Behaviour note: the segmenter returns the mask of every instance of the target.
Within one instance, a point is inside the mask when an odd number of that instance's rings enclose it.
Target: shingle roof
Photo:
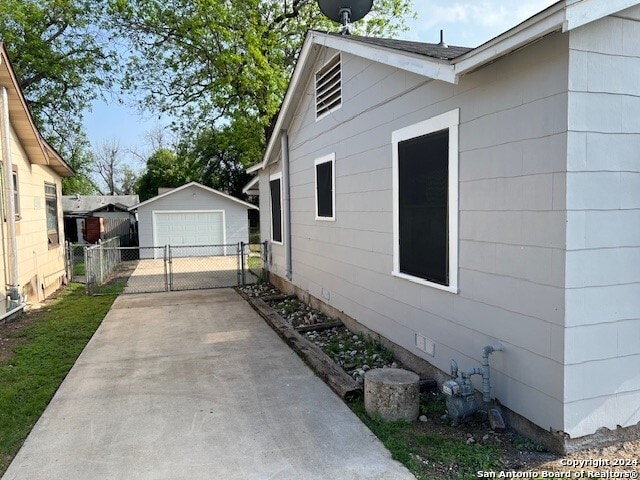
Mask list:
[[[445,47],[435,44],[394,39],[390,39],[350,35],[343,38],[369,44],[392,49],[404,52],[412,53],[438,59],[446,60],[450,60],[469,52],[472,48],[456,46],[449,46]],[[331,34],[341,36],[340,34]]]
[[[88,196],[82,195],[72,195],[70,196],[62,196],[62,208],[65,213],[85,213],[97,210],[110,204],[118,206],[126,211],[127,208],[139,203],[139,195]]]

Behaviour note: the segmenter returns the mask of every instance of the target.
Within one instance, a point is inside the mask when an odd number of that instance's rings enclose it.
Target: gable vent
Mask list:
[[[339,108],[342,102],[341,89],[341,59],[340,54],[335,56],[316,73],[315,78],[316,108],[316,117],[317,119]]]

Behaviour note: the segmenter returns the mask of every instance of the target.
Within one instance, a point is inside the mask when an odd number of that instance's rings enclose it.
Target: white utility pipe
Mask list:
[[[15,218],[15,209],[13,177],[10,126],[8,99],[7,89],[4,86],[0,88],[0,97],[2,105],[2,110],[1,114],[2,122],[2,128],[0,134],[2,138],[2,151],[5,167],[7,212],[8,238],[9,247],[8,252],[10,266],[8,283],[9,287],[8,295],[10,299],[10,309],[17,306],[19,302],[18,279],[17,248]]]
[[[292,280],[292,253],[291,238],[290,193],[289,170],[289,152],[288,133],[284,128],[281,132],[281,147],[282,169],[282,191],[284,212],[283,213],[283,237],[285,252],[285,275],[288,280]]]

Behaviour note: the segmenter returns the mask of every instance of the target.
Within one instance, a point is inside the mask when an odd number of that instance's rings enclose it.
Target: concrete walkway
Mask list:
[[[389,453],[348,408],[295,355],[237,293],[231,290],[210,290],[204,291],[127,295],[119,297],[2,479],[218,479],[223,480],[280,479],[414,479],[402,465],[392,460]]]

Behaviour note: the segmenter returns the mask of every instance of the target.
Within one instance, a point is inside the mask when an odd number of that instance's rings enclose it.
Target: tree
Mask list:
[[[62,191],[64,195],[70,195],[74,194],[85,195],[92,195],[97,194],[99,190],[95,183],[91,178],[94,162],[93,155],[89,148],[89,142],[83,132],[70,132],[62,144],[60,153],[75,172],[75,176],[62,179]]]
[[[63,148],[66,139],[77,136],[82,143],[82,113],[98,95],[100,90],[110,87],[117,62],[115,52],[104,47],[113,43],[107,40],[101,27],[104,17],[104,2],[97,0],[1,0],[0,5],[0,38],[4,41],[21,86],[28,101],[36,124],[47,140],[67,158],[81,147]]]
[[[238,119],[227,125],[218,129],[213,128],[201,131],[197,138],[193,141],[187,140],[181,147],[182,155],[189,158],[201,168],[201,182],[206,185],[229,194],[238,198],[243,198],[242,189],[251,178],[244,170],[262,156],[262,138],[257,136],[251,130],[252,126],[251,122]]]
[[[148,92],[141,101],[146,107],[179,116],[183,129],[192,131],[204,126],[219,125],[219,120],[251,119],[255,137],[267,138],[282,99],[299,50],[309,28],[335,30],[337,26],[320,14],[316,0],[239,0],[213,1],[173,0],[109,0],[112,27],[128,37],[131,56],[125,80],[125,88]],[[404,27],[404,19],[411,10],[411,0],[377,0],[371,15],[354,27],[356,32],[368,35],[392,35]]]
[[[132,195],[136,194],[138,181],[138,176],[134,170],[128,165],[125,165],[122,169],[120,177],[120,185],[117,189],[117,195]]]
[[[139,179],[137,185],[137,192],[142,202],[157,195],[159,187],[166,187],[175,188],[191,181],[199,181],[203,172],[197,163],[186,157],[178,155],[169,149],[163,148],[153,153],[148,159],[146,165],[146,169]]]
[[[94,171],[102,181],[107,188],[102,190],[102,194],[107,195],[116,195],[118,188],[117,182],[122,170],[122,154],[119,142],[115,139],[103,141],[99,146],[94,153]]]

